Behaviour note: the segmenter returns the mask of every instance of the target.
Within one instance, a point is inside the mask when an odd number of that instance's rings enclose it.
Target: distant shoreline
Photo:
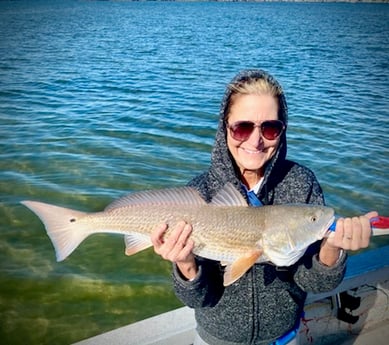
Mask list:
[[[309,3],[389,3],[389,0],[123,0],[121,1],[144,2],[261,2],[265,3],[270,2],[277,2],[282,3],[280,2]],[[110,1],[108,0],[99,0],[102,1]]]

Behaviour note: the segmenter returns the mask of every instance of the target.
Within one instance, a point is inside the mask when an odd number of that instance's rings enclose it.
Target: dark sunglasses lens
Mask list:
[[[249,138],[254,129],[255,124],[251,122],[240,122],[235,124],[232,128],[232,130],[233,138],[237,140],[245,140]]]
[[[241,121],[243,122],[238,122],[230,126],[232,137],[236,140],[243,141],[248,139],[256,126],[254,122],[248,121]],[[273,120],[271,121],[267,121],[263,122],[260,126],[263,137],[268,140],[275,140],[283,132],[284,126],[282,122],[278,120]]]
[[[261,124],[261,131],[263,136],[268,140],[274,140],[282,133],[283,129],[283,123],[280,121],[266,121]]]

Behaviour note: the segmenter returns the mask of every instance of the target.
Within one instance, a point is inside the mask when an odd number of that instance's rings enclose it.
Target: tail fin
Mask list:
[[[22,201],[21,203],[27,207],[37,215],[44,224],[48,235],[52,242],[55,249],[57,261],[61,261],[68,257],[90,233],[85,227],[80,226],[79,219],[88,214],[86,213],[39,202],[31,201]]]

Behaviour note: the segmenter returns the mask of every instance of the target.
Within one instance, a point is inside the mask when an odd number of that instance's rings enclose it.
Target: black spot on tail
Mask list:
[[[71,223],[76,222],[76,219],[75,218],[71,218],[70,221]]]

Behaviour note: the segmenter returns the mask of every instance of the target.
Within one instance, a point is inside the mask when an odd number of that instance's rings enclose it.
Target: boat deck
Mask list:
[[[308,295],[305,310],[305,316],[302,320],[300,330],[300,345],[312,344],[319,345],[335,344],[346,345],[364,345],[368,344],[381,345],[388,345],[389,333],[389,245],[349,257],[347,271],[345,279],[337,289],[327,293]],[[74,345],[169,345],[191,345],[195,334],[195,323],[193,309],[184,307],[102,334],[79,342]],[[339,299],[339,293],[346,293],[352,299],[360,300],[360,304],[356,307],[348,307],[345,300]],[[340,308],[347,319],[355,323],[349,323],[338,319]]]

